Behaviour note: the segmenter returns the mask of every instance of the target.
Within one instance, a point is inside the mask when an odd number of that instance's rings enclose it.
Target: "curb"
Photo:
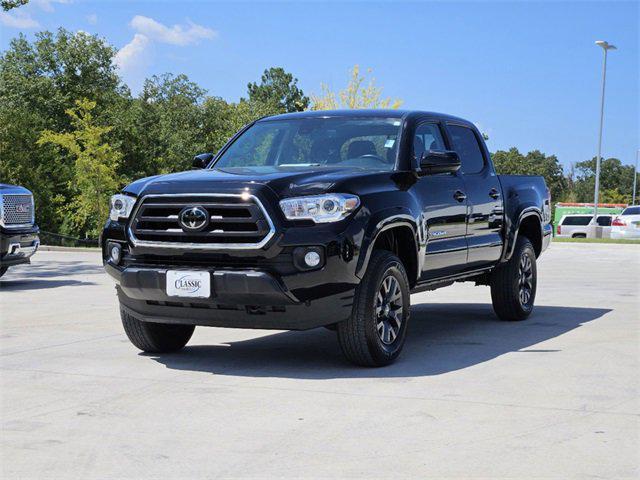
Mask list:
[[[99,252],[102,250],[97,247],[68,247],[60,246],[40,245],[38,249],[40,251],[48,251],[71,252]]]

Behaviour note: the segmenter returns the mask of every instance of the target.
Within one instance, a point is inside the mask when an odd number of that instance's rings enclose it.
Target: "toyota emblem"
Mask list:
[[[205,228],[209,222],[209,215],[206,209],[200,206],[191,206],[183,209],[180,213],[178,218],[181,228],[185,231],[199,231]]]

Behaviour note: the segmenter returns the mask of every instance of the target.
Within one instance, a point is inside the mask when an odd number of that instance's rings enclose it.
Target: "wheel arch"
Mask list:
[[[543,247],[543,234],[542,215],[538,208],[531,207],[523,210],[518,217],[517,221],[509,230],[507,234],[507,241],[505,250],[503,256],[502,261],[508,261],[513,254],[514,249],[519,236],[526,236],[532,243],[537,258],[541,254]]]
[[[399,257],[404,264],[411,288],[415,285],[419,276],[420,263],[419,258],[419,247],[420,243],[418,230],[414,218],[407,214],[398,214],[383,219],[377,222],[372,222],[373,226],[363,245],[363,252],[360,256],[356,273],[361,279],[366,270],[373,251],[377,249],[389,250]]]

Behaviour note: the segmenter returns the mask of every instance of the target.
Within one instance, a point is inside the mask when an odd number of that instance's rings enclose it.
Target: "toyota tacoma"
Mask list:
[[[136,180],[111,199],[111,214],[100,239],[106,271],[116,280],[123,327],[132,344],[146,352],[164,353],[179,350],[187,344],[196,326],[301,330],[324,326],[336,331],[340,347],[349,361],[364,366],[383,366],[397,358],[404,345],[410,313],[410,294],[466,281],[489,286],[494,310],[501,320],[523,320],[531,314],[536,293],[536,260],[551,241],[550,194],[541,176],[497,175],[482,136],[471,122],[448,115],[417,111],[363,110],[295,113],[263,118],[244,127],[216,154],[201,154],[194,157],[194,170]]]

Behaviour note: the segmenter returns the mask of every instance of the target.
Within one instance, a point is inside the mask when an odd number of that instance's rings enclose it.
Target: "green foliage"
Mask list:
[[[303,111],[307,109],[309,105],[309,99],[297,86],[298,79],[280,67],[274,67],[265,70],[261,78],[261,83],[248,83],[248,87],[249,100],[254,103],[263,104],[270,106],[270,111],[281,113]]]
[[[36,143],[43,130],[64,131],[71,129],[71,119],[64,111],[74,107],[76,99],[87,98],[96,102],[95,116],[105,118],[109,116],[111,107],[118,105],[129,93],[121,84],[112,62],[115,50],[98,37],[60,29],[57,33],[43,32],[36,34],[34,42],[30,42],[22,35],[12,40],[9,47],[0,57],[0,148],[2,161],[0,161],[0,181],[19,184],[29,188],[35,195],[38,222],[42,229],[57,232],[63,229],[63,219],[59,214],[59,207],[67,202],[73,196],[69,187],[73,174],[73,159],[70,154],[37,147]]]
[[[113,128],[96,125],[92,112],[97,104],[84,98],[76,102],[76,107],[66,111],[71,120],[72,131],[60,133],[49,130],[44,130],[37,141],[38,145],[52,144],[67,152],[74,160],[71,177],[68,187],[72,195],[69,203],[62,206],[59,213],[68,221],[70,233],[77,234],[84,233],[96,239],[109,213],[109,197],[118,191],[121,182],[116,173],[121,155],[104,141],[103,137]]]
[[[3,11],[8,11],[10,10],[26,4],[30,1],[28,0],[1,0],[0,5]]]
[[[125,157],[125,173],[133,178],[188,169],[194,154],[206,151],[201,129],[203,118],[202,106],[206,92],[196,84],[192,82],[184,75],[165,74],[147,79],[139,96],[128,103],[128,110],[122,120],[117,125],[116,138],[127,139],[126,145],[121,146]]]
[[[371,78],[367,83],[365,76],[361,75],[359,66],[355,65],[351,72],[350,78],[347,85],[344,89],[337,93],[333,91],[325,84],[321,84],[321,95],[312,95],[312,110],[334,110],[339,108],[354,109],[362,109],[385,108],[398,109],[401,105],[403,100],[387,98],[382,98],[382,88],[375,85],[375,78]],[[369,74],[373,72],[369,68],[366,72]]]
[[[600,202],[605,203],[630,203],[632,198],[634,167],[631,165],[623,165],[619,159],[615,158],[601,159],[600,184]],[[575,187],[576,201],[581,202],[593,202],[594,198],[596,159],[595,157],[590,160],[579,162],[575,165],[576,174]]]
[[[531,151],[527,155],[523,155],[517,148],[513,147],[507,151],[498,151],[493,154],[492,157],[496,170],[499,174],[515,174],[542,175],[551,192],[553,202],[560,201],[564,201],[568,191],[568,182],[565,176],[561,165],[555,155],[548,156],[538,150]]]

